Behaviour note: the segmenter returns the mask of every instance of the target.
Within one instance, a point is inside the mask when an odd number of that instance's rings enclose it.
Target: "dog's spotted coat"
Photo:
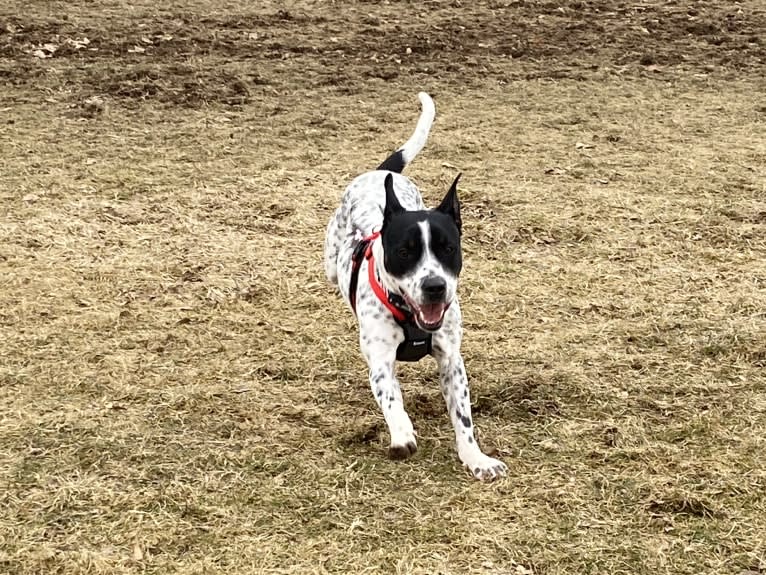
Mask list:
[[[434,210],[426,210],[419,191],[411,181],[399,173],[424,146],[435,115],[434,103],[426,93],[419,93],[422,112],[415,131],[409,140],[376,170],[360,175],[346,188],[341,205],[330,220],[325,243],[325,268],[328,280],[336,286],[350,307],[349,286],[352,268],[352,254],[359,241],[379,230],[382,235],[372,243],[373,260],[381,285],[390,292],[402,296],[412,309],[420,327],[432,332],[433,355],[438,363],[441,389],[455,431],[457,451],[461,461],[477,479],[491,480],[506,474],[505,464],[482,453],[475,439],[467,376],[460,350],[462,335],[462,320],[456,294],[458,277],[462,264],[460,253],[460,215],[455,182],[440,206]],[[395,459],[410,457],[418,448],[412,423],[404,408],[400,387],[395,375],[396,351],[405,334],[390,312],[373,292],[367,277],[367,266],[370,260],[364,260],[359,273],[356,308],[360,333],[360,345],[369,367],[369,378],[374,396],[383,413],[391,438],[389,453]]]

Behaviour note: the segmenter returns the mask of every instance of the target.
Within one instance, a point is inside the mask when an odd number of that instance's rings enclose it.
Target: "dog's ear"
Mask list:
[[[449,190],[436,210],[449,216],[454,220],[459,232],[461,232],[462,224],[460,213],[460,205],[457,193],[457,184],[462,174],[460,172],[453,182]]]
[[[384,215],[383,226],[385,227],[386,223],[395,215],[404,211],[394,191],[393,182],[393,177],[390,173],[386,176],[384,184],[386,195],[386,201],[384,211]]]

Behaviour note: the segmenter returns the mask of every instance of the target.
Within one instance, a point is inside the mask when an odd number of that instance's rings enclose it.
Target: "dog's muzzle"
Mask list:
[[[405,296],[405,301],[410,308],[416,322],[421,329],[428,331],[434,331],[440,328],[449,305],[445,299],[447,290],[447,285],[445,280],[438,276],[429,276],[421,282],[422,300],[419,304],[409,297]]]

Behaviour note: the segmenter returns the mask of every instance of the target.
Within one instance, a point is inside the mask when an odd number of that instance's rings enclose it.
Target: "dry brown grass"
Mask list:
[[[27,3],[12,0],[0,12],[0,339],[0,571],[12,573],[597,573],[766,573],[766,376],[766,164],[764,88],[764,10],[759,2],[431,2],[245,3],[241,2]],[[324,226],[349,178],[381,160],[413,127],[420,88],[436,95],[438,116],[428,147],[408,171],[433,203],[458,168],[462,170],[466,261],[461,291],[467,330],[464,347],[481,441],[509,463],[510,476],[489,486],[473,482],[459,467],[431,362],[401,368],[406,401],[420,437],[418,455],[404,464],[385,460],[386,431],[367,385],[351,315],[327,288],[320,269]],[[59,47],[48,60],[30,54],[46,42]],[[90,39],[85,50],[66,40]]]

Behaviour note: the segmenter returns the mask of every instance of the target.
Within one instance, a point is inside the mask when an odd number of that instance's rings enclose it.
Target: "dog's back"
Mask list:
[[[430,96],[424,92],[420,92],[418,96],[421,103],[422,111],[414,131],[408,140],[380,164],[376,170],[365,173],[354,179],[345,190],[340,206],[333,215],[328,225],[325,243],[325,270],[328,280],[335,285],[339,284],[338,270],[346,266],[354,245],[360,239],[379,229],[382,222],[385,199],[384,181],[387,174],[393,172],[395,192],[402,206],[409,210],[423,210],[424,206],[418,188],[408,179],[400,174],[404,169],[425,146],[435,115],[435,106]]]

